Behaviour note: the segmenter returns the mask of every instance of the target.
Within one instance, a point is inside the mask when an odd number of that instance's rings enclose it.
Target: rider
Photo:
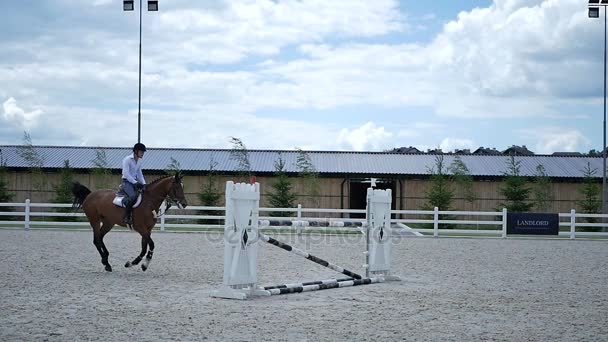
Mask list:
[[[133,153],[125,157],[122,162],[122,187],[124,191],[128,196],[124,198],[123,203],[125,207],[125,215],[123,219],[125,224],[132,224],[132,208],[137,198],[138,192],[143,189],[146,183],[142,173],[142,167],[140,159],[142,159],[146,151],[146,147],[144,144],[137,142],[133,148]]]

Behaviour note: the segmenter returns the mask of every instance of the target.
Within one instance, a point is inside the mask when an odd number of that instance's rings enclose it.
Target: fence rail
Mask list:
[[[436,237],[442,235],[493,236],[507,238],[507,209],[497,212],[457,211],[441,211],[436,208],[432,210],[391,210],[391,222],[394,231],[408,232],[414,235],[431,235]],[[300,233],[305,230],[332,232],[360,233],[360,226],[366,225],[366,218],[352,218],[348,216],[366,214],[366,209],[339,209],[305,208],[299,205],[294,208],[275,208],[261,207],[259,218],[263,229],[293,230]],[[90,227],[83,212],[66,212],[73,205],[62,203],[32,203],[27,199],[24,203],[0,203],[0,228],[22,228],[26,230],[36,228],[45,228]],[[158,216],[156,229],[163,230],[196,230],[223,229],[225,207],[190,206],[184,209],[172,208]],[[591,237],[608,238],[608,232],[600,232],[608,228],[608,214],[581,214],[572,209],[569,213],[559,213],[559,235],[574,239],[578,237]],[[331,214],[348,217],[318,217],[319,214]],[[271,213],[285,213],[282,217],[269,216]],[[480,219],[469,219],[476,216]]]

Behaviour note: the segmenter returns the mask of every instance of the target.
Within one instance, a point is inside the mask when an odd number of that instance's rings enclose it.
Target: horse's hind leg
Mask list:
[[[105,270],[111,273],[112,269],[112,268],[108,261],[109,253],[103,241],[104,236],[111,230],[114,225],[115,224],[111,224],[104,222],[103,223],[100,230],[100,234],[99,242],[104,253],[104,255],[102,255],[102,262],[105,266]]]
[[[142,235],[141,242],[141,253],[132,261],[130,261],[126,262],[125,267],[128,268],[135,265],[139,264],[146,253],[148,244],[146,238]]]
[[[99,253],[101,257],[101,261],[104,266],[106,271],[111,272],[112,270],[111,266],[108,261],[109,252],[107,250],[103,241],[103,237],[102,228],[99,227],[100,223],[98,220],[90,220],[90,223],[93,229],[94,237],[93,242]]]

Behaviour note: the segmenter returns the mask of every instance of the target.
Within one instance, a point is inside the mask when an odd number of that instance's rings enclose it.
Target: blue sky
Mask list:
[[[160,12],[143,12],[142,93],[142,142],[151,147],[230,148],[230,137],[240,138],[249,149],[284,149],[381,151],[403,146],[450,151],[463,148],[494,147],[502,151],[512,145],[525,145],[536,153],[601,150],[603,110],[603,21],[588,19],[586,2],[571,0],[497,0],[491,1],[347,0],[323,1],[293,0],[159,1]],[[123,12],[121,0],[27,0],[0,2],[0,144],[22,144],[25,131],[36,145],[103,146],[131,146],[137,139],[138,53],[138,12]]]

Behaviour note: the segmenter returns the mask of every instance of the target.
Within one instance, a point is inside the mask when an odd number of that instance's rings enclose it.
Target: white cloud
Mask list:
[[[591,42],[590,22],[580,20],[587,10],[574,0],[516,1],[496,0],[492,7],[460,13],[457,19],[448,23],[434,41],[427,45],[411,44],[379,45],[363,44],[303,44],[299,50],[309,56],[282,64],[274,64],[268,67],[267,72],[289,82],[290,87],[284,89],[281,98],[286,100],[296,98],[298,103],[324,108],[343,105],[364,104],[432,106],[443,116],[470,118],[507,117],[535,117],[555,114],[554,106],[565,97],[579,97],[590,92],[589,79],[594,79],[594,60],[585,54],[590,50],[583,41]]]
[[[566,120],[561,108],[587,102],[601,82],[595,71],[601,70],[600,21],[590,21],[578,0],[515,1],[497,0],[489,7],[461,13],[430,42],[407,43],[398,39],[402,33],[411,34],[406,5],[401,13],[399,2],[390,0],[348,2],[244,0],[209,2],[178,0],[162,4],[162,11],[145,15],[142,64],[143,136],[167,146],[227,147],[228,136],[240,136],[254,148],[374,149],[414,145],[448,148],[470,148],[473,140],[465,129],[492,118]],[[69,130],[82,141],[108,145],[106,135],[124,138],[126,146],[133,142],[128,133],[136,121],[138,64],[136,19],[106,5],[107,0],[95,0],[104,13],[80,18],[87,22],[71,30],[59,29],[50,21],[42,34],[0,43],[0,95],[17,97],[20,103],[5,101],[2,120],[25,127],[41,119],[47,131]],[[365,107],[381,118],[386,108],[401,113],[393,125],[379,119],[356,128],[349,126],[366,119],[346,117],[340,126],[308,121],[307,110],[325,109],[327,113],[346,106]],[[104,15],[103,29],[89,23]],[[581,128],[577,147],[588,143]],[[568,146],[565,141],[558,145],[544,144],[540,149]],[[265,114],[284,110],[280,120]],[[166,120],[176,122],[177,128],[167,131]],[[88,126],[86,140],[80,129],[64,127]],[[399,108],[423,107],[422,114]],[[115,32],[105,24],[112,20],[118,24]],[[376,36],[391,35],[381,43],[372,39]],[[486,146],[497,143],[480,140]],[[512,133],[504,131],[491,138]],[[233,118],[233,124],[222,118]],[[97,125],[103,124],[103,135]]]
[[[512,0],[495,0],[492,7],[459,13],[458,19],[447,24],[442,32],[428,48],[434,52],[431,64],[438,68],[443,68],[449,85],[461,85],[448,90],[447,101],[442,101],[439,108],[441,113],[462,116],[504,116],[509,114],[532,116],[551,113],[552,98],[568,97],[577,92],[590,92],[588,84],[594,73],[594,60],[585,55],[591,49],[593,23],[586,19],[586,8],[575,0],[516,1]],[[460,104],[456,109],[453,104]]]
[[[390,144],[393,134],[386,131],[384,127],[378,127],[372,122],[368,122],[358,128],[351,130],[345,128],[340,131],[337,141],[344,149],[359,151],[376,150],[393,147]]]
[[[543,154],[549,154],[556,151],[565,152],[571,152],[575,151],[586,152],[581,150],[582,145],[589,143],[589,140],[579,131],[571,128],[555,127],[546,127],[544,128],[537,128],[522,131],[523,136],[534,142],[535,150],[533,152]]]
[[[443,139],[439,146],[442,150],[442,151],[447,152],[453,151],[456,149],[472,149],[476,148],[476,147],[473,140],[469,139],[446,138],[444,139]]]
[[[170,8],[162,13],[158,19],[155,35],[161,35],[162,41],[180,49],[172,51],[171,60],[198,63],[236,63],[251,55],[271,55],[279,53],[282,47],[311,42],[321,42],[328,37],[366,37],[407,30],[407,25],[399,12],[398,3],[392,0],[380,0],[372,2],[364,0],[338,1],[308,1],[232,0],[224,2],[219,6],[196,9],[192,8]],[[166,54],[157,54],[165,62]],[[158,46],[159,51],[167,47]]]
[[[112,0],[94,0],[93,5],[94,6],[103,6],[108,5],[116,1]]]
[[[9,97],[3,104],[3,119],[19,127],[25,128],[27,129],[32,127],[35,125],[38,118],[42,113],[42,111],[38,109],[28,112],[25,111],[17,105],[17,101],[12,97]]]

